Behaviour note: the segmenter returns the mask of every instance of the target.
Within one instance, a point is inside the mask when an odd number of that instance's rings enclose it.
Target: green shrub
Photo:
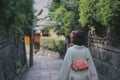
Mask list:
[[[62,57],[64,54],[63,55],[64,51],[64,41],[62,40],[57,39],[49,37],[42,37],[40,43],[41,47],[45,48],[46,49],[51,50],[57,52],[59,52]]]

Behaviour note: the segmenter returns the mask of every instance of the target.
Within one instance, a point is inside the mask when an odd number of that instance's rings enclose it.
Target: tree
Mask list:
[[[80,0],[79,7],[79,12],[80,10],[79,17],[80,15],[79,22],[81,23],[82,27],[85,27],[87,25],[91,25],[95,22],[93,22],[95,18],[95,9],[94,4],[95,6],[96,2],[95,0]]]
[[[115,39],[116,40],[116,44],[119,43],[118,39],[120,39],[120,36],[116,34],[118,34],[119,33],[120,27],[119,28],[120,22],[119,24],[120,18],[120,8],[119,10],[120,5],[120,1],[118,0],[88,0],[90,1],[86,0],[80,0],[79,9],[80,13],[79,14],[80,19],[79,17],[79,22],[81,23],[82,27],[86,26],[90,27],[93,26],[95,27],[98,34],[103,35],[103,32],[106,36],[107,32],[107,28],[111,29],[111,34],[112,32],[111,36],[115,38],[110,40],[112,40],[112,42],[113,42]],[[106,30],[103,30],[104,29]]]
[[[70,38],[70,35],[71,31],[75,29],[79,29],[80,28],[78,20],[79,17],[78,12],[79,14],[78,7],[78,2],[79,0],[74,1],[70,2],[71,1],[62,0],[61,3],[58,4],[62,4],[57,8],[56,8],[53,14],[55,16],[53,16],[55,21],[56,21],[55,31],[60,35],[64,35],[65,37],[69,36]],[[53,4],[52,6],[54,6]],[[52,17],[52,14],[51,15]]]

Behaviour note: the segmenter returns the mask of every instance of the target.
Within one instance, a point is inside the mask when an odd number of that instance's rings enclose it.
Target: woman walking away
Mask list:
[[[76,30],[78,31],[72,31],[71,35],[72,39],[73,46],[69,48],[68,49],[65,56],[64,61],[61,68],[60,72],[58,76],[58,80],[98,80],[98,78],[95,66],[90,52],[88,48],[86,46],[85,48],[86,40],[86,34],[85,32],[81,30]]]

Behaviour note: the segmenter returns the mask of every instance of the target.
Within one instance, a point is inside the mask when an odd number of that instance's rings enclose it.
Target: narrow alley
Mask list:
[[[37,54],[34,54],[34,63],[32,67],[28,68],[26,72],[24,73],[22,78],[20,79],[23,80],[56,80],[57,76],[61,66],[63,60],[59,58],[59,57],[58,53],[52,52],[52,51],[42,49],[42,51],[41,49],[38,53],[37,51]],[[45,52],[43,56],[43,51],[44,50],[44,51]],[[52,54],[55,56],[50,55]]]
[[[120,34],[119,36],[120,30],[120,0],[0,0],[0,80],[69,80],[120,80]],[[59,75],[58,79],[57,79],[58,73]],[[61,69],[62,63],[63,67]],[[68,74],[65,72],[69,72]],[[71,73],[76,73],[74,74]]]

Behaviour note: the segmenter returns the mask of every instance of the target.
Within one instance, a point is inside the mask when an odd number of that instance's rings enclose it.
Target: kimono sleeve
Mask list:
[[[69,76],[71,64],[71,57],[70,50],[68,49],[65,56],[61,69],[59,73],[58,78],[57,80],[69,80]]]
[[[99,80],[98,77],[95,65],[93,61],[93,59],[89,50],[90,49],[87,49],[87,53],[88,61],[88,66],[90,74],[91,79],[94,80]]]

